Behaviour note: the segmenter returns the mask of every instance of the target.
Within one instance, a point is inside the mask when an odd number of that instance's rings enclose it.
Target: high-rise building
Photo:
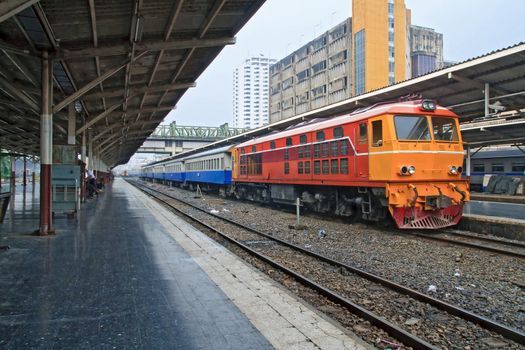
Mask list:
[[[353,0],[352,8],[353,16],[313,40],[270,67],[270,119],[271,123],[357,95],[410,78],[411,74],[410,43],[410,10],[406,9],[404,0]]]
[[[410,11],[405,8],[404,0],[352,0],[352,9],[353,61],[354,95],[360,94],[405,80],[410,77],[410,48],[409,43]]]
[[[412,25],[410,30],[412,77],[416,77],[444,67],[443,52],[443,36],[441,33],[437,33],[434,29]]]
[[[277,61],[260,55],[259,57],[253,57],[245,60],[240,66],[235,69],[233,76],[233,126],[236,128],[255,128],[269,123],[269,66]]]

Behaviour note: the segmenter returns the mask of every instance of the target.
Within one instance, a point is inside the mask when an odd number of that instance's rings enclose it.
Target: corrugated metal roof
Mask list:
[[[40,122],[41,49],[47,49],[54,60],[54,144],[67,144],[67,107],[70,102],[82,110],[77,119],[77,131],[83,128],[91,134],[99,158],[110,166],[125,163],[186,92],[225,46],[235,42],[235,35],[263,4],[265,0],[196,0],[188,1],[158,0],[154,1],[124,0],[101,1],[89,0],[42,0],[0,23],[0,63],[3,67],[0,79],[0,133],[2,148],[28,154],[39,154]],[[87,86],[92,86],[87,93],[77,96],[76,92]]]

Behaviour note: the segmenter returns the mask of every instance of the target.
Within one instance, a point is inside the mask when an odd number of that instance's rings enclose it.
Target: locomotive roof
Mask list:
[[[436,109],[434,112],[428,111],[424,111],[419,108],[421,101],[409,101],[405,102],[398,102],[380,105],[364,110],[338,116],[318,122],[297,126],[291,129],[286,130],[250,140],[237,145],[236,147],[243,147],[292,136],[299,134],[307,133],[348,123],[366,119],[383,114],[415,114],[438,115],[454,117],[458,117],[455,113],[443,107],[436,105]]]

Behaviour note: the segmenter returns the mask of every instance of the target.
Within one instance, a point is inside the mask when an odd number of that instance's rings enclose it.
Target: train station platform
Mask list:
[[[57,235],[45,237],[32,236],[31,232],[38,227],[38,190],[29,185],[26,189],[18,189],[4,223],[0,225],[0,245],[10,247],[0,251],[0,296],[0,349],[36,348],[71,349],[75,348],[170,349],[365,349],[367,345],[290,294],[275,282],[246,263],[118,177],[98,199],[90,200],[83,206],[76,219],[58,216],[53,220]]]

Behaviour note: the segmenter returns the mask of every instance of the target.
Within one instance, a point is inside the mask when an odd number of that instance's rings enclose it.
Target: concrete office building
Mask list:
[[[411,72],[410,47],[410,11],[405,8],[404,0],[353,0],[352,6],[353,16],[324,33],[275,64],[270,69],[270,119],[271,123],[357,95],[410,78]]]
[[[410,29],[411,60],[412,70],[412,77],[416,77],[444,67],[443,52],[443,35],[430,28],[412,25]]]
[[[245,60],[240,66],[235,69],[233,76],[233,124],[234,128],[255,128],[269,123],[269,113],[268,109],[269,103],[269,68],[276,60],[261,56],[257,57],[253,57]]]
[[[348,58],[351,54],[351,19],[350,18],[324,33],[275,64],[270,69],[270,121],[273,122],[335,102],[342,100],[351,96],[351,66]]]

